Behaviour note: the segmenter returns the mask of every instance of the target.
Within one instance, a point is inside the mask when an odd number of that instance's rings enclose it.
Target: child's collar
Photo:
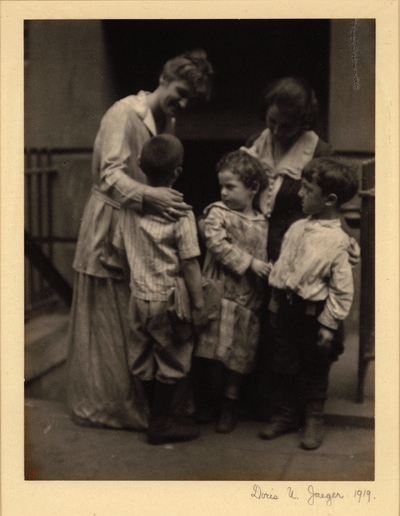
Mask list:
[[[312,216],[308,216],[306,220],[311,225],[320,225],[323,227],[333,228],[337,227],[341,227],[341,221],[339,217],[338,218],[330,219],[319,219],[315,218]]]

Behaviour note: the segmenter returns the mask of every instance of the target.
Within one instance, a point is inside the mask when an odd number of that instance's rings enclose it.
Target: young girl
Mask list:
[[[203,272],[204,277],[221,280],[222,286],[222,295],[220,319],[211,322],[199,337],[196,356],[208,359],[206,367],[209,373],[216,366],[215,360],[222,363],[222,398],[215,431],[222,433],[230,433],[235,426],[234,405],[238,397],[242,377],[254,369],[259,332],[258,310],[263,296],[263,286],[273,265],[266,263],[266,249],[268,229],[268,223],[264,216],[254,208],[254,202],[260,192],[266,185],[265,175],[259,161],[244,151],[238,150],[228,154],[219,161],[216,168],[220,185],[222,202],[213,203],[205,209],[204,233],[207,250]],[[210,404],[203,403],[206,413],[199,409],[198,420],[204,422],[211,419],[216,403]]]

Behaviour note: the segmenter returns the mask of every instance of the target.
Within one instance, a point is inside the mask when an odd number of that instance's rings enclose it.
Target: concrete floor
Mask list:
[[[263,423],[256,421],[241,421],[232,434],[222,435],[215,432],[212,424],[203,426],[200,438],[196,441],[155,447],[147,444],[145,433],[120,430],[84,428],[75,425],[68,416],[65,401],[65,366],[46,377],[50,383],[44,391],[54,393],[53,399],[38,395],[33,387],[25,390],[25,478],[39,480],[286,480],[324,480],[368,481],[374,479],[374,363],[370,362],[365,384],[365,399],[363,404],[356,403],[358,354],[358,333],[347,332],[345,352],[333,366],[330,379],[329,397],[326,406],[327,427],[325,440],[320,448],[314,451],[303,451],[299,445],[299,435],[292,433],[273,441],[263,441],[256,437]]]
[[[236,429],[229,435],[216,434],[212,424],[202,426],[200,438],[193,442],[152,446],[147,444],[145,433],[131,431],[95,429],[76,426],[70,419],[63,403],[48,400],[26,399],[25,404],[26,453],[25,470],[26,478],[33,475],[35,480],[264,480],[315,480],[366,481],[374,479],[374,431],[368,428],[333,426],[328,426],[324,442],[318,450],[306,451],[299,448],[299,434],[291,433],[273,441],[262,441],[256,436],[262,424],[255,421],[240,421]]]

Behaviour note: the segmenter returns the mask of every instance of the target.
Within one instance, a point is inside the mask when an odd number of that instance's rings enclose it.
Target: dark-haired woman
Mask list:
[[[269,187],[260,195],[260,209],[269,221],[269,229],[267,249],[268,260],[275,262],[279,255],[283,237],[291,224],[301,218],[305,217],[301,207],[301,200],[298,194],[301,186],[301,174],[304,167],[314,158],[335,155],[332,146],[320,138],[314,130],[319,108],[315,93],[304,78],[286,77],[272,83],[266,92],[265,103],[266,129],[260,134],[249,139],[246,145],[248,152],[257,157],[261,162],[268,177]],[[264,419],[273,412],[275,403],[289,407],[293,406],[290,400],[284,399],[287,391],[286,386],[282,384],[282,378],[279,364],[274,361],[272,329],[269,323],[268,309],[269,295],[264,301],[263,313],[261,317],[261,329],[259,370],[256,377],[250,378],[250,389],[261,390],[261,401],[255,409],[259,416]],[[277,417],[265,427],[262,438],[272,439],[288,430],[293,430],[298,424],[297,414],[293,414],[288,407],[281,419]],[[352,246],[348,251],[350,264],[355,265],[359,262],[360,248],[353,237]],[[291,378],[292,382],[297,382],[299,378]],[[275,393],[271,401],[271,390]]]
[[[303,78],[287,77],[274,82],[267,91],[265,98],[266,120],[266,129],[259,135],[248,140],[247,145],[251,153],[259,158],[269,179],[269,186],[260,198],[260,209],[269,220],[268,259],[274,261],[278,258],[283,235],[293,222],[304,216],[301,209],[301,201],[298,195],[301,184],[301,173],[305,165],[313,158],[334,155],[333,147],[324,141],[315,133],[314,129],[318,113],[318,103],[314,92]]]

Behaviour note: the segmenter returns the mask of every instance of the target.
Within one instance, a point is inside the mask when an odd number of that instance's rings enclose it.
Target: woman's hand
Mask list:
[[[168,220],[175,221],[186,214],[184,213],[192,208],[188,205],[183,201],[183,194],[173,189],[165,187],[156,187],[146,186],[143,196],[145,204],[148,206],[149,210],[165,217]]]
[[[348,249],[349,260],[350,266],[354,267],[359,263],[360,259],[361,251],[359,246],[355,238],[354,237],[350,237],[350,245]]]

